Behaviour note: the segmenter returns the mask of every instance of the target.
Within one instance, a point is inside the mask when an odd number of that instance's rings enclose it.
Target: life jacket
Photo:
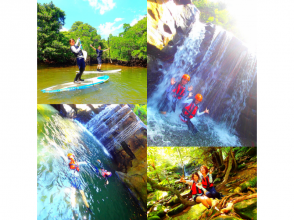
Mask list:
[[[77,57],[79,56],[83,56],[82,50],[81,50],[77,53],[72,50],[72,45],[70,48],[72,53]],[[78,46],[73,45],[73,47],[75,47],[77,49],[80,47]]]
[[[196,182],[193,181],[193,184],[191,189],[192,191],[192,195],[201,194],[204,192],[196,186]]]
[[[75,170],[79,172],[80,171],[79,168],[78,164],[73,160],[71,160],[69,164],[69,168],[72,170]]]
[[[184,118],[188,118],[193,119],[191,118],[195,117],[196,114],[198,109],[198,105],[196,105],[194,101],[192,102],[187,106],[182,109],[182,113],[181,113]]]
[[[207,176],[202,178],[202,185],[205,189],[213,187],[213,183],[210,183],[209,181],[209,177],[207,174]]]
[[[178,99],[180,99],[184,96],[185,92],[185,86],[182,86],[181,83],[178,83],[174,89],[172,90],[173,94],[173,98],[174,97]]]

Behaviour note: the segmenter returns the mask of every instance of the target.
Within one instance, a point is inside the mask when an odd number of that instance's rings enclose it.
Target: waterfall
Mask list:
[[[216,131],[215,127],[220,127],[230,135],[241,135],[236,130],[236,126],[242,126],[239,120],[241,112],[246,108],[246,101],[249,97],[250,91],[256,84],[257,65],[256,56],[248,47],[230,33],[219,27],[214,28],[214,31],[208,30],[204,24],[197,22],[193,25],[190,33],[181,46],[179,46],[175,55],[173,63],[161,62],[160,70],[163,74],[163,78],[152,93],[148,98],[148,137],[150,131],[154,142],[155,134],[162,135],[155,127],[160,127],[165,130],[167,120],[158,115],[158,109],[163,100],[166,88],[170,85],[170,81],[173,76],[178,83],[181,79],[182,75],[186,73],[190,75],[191,79],[186,87],[193,86],[193,95],[200,93],[203,97],[200,107],[200,111],[204,111],[207,107],[210,111],[209,115],[194,118],[192,121],[197,124],[201,121],[202,125],[205,118],[212,118],[206,120],[206,130]],[[176,119],[181,111],[181,103],[178,101],[176,113],[169,113],[168,118],[169,126],[177,127],[176,131],[183,129],[183,126],[180,121]],[[163,125],[152,126],[153,122],[157,122],[163,120]],[[160,143],[171,142],[163,139],[162,139]],[[211,126],[212,122],[216,126]]]

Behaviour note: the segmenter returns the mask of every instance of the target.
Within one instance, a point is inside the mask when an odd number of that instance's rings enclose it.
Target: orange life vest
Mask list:
[[[196,186],[196,182],[193,181],[193,184],[191,189],[192,191],[192,195],[201,194],[204,192]]]
[[[185,91],[185,87],[180,84],[182,83],[178,83],[175,88],[175,89],[172,90],[173,94],[173,97],[177,97],[175,98],[180,99],[184,96]]]
[[[77,163],[76,164],[75,160],[71,159],[70,164],[69,162],[69,167],[71,170],[75,170],[79,172],[79,167]]]
[[[194,116],[195,117],[196,114],[198,109],[198,105],[195,104],[193,100],[193,102],[187,106],[183,108],[182,113],[182,115],[186,118],[190,118],[191,120]]]
[[[206,189],[212,187],[213,187],[213,183],[210,183],[209,181],[209,177],[207,174],[207,176],[202,178],[202,186]]]

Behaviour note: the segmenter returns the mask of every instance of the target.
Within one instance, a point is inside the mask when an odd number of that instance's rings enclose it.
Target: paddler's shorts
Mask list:
[[[102,60],[101,57],[97,57],[98,64],[101,65],[102,64]]]
[[[78,190],[83,190],[83,187],[80,179],[76,177],[73,177],[69,178],[69,179],[72,187],[76,188]]]

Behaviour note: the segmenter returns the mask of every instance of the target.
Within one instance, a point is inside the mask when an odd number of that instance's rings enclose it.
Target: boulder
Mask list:
[[[235,212],[243,218],[245,219],[252,220],[256,220],[257,218],[257,198],[255,198],[253,199],[245,200],[235,204],[234,207]]]

